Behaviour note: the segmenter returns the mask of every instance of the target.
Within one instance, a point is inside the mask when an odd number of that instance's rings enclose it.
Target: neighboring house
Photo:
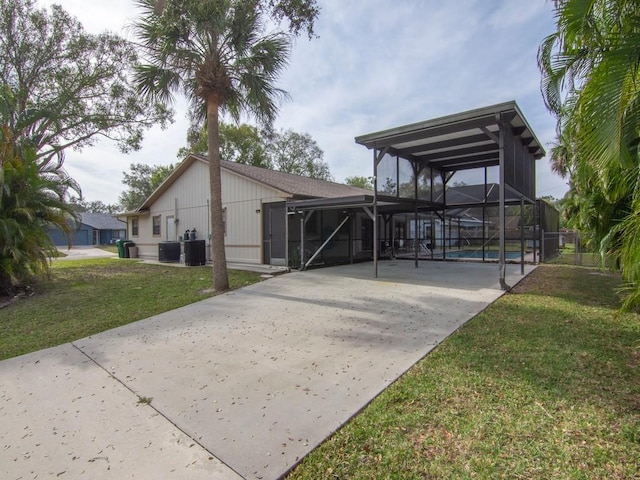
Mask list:
[[[78,245],[82,246],[91,245],[108,245],[114,243],[117,239],[125,237],[126,231],[126,223],[115,218],[110,214],[84,212],[80,214],[80,223],[73,228],[73,234],[71,240],[72,245]],[[58,246],[68,246],[68,240],[64,233],[58,229],[52,227],[48,229],[48,233],[54,244]]]
[[[290,245],[289,230],[294,224],[293,220],[287,220],[286,201],[321,198],[334,198],[370,194],[369,190],[232,162],[221,161],[221,167],[223,212],[225,225],[225,244],[227,260],[231,262],[282,265],[286,264],[291,251],[299,247],[299,241],[294,245]],[[161,242],[179,242],[184,239],[186,230],[196,231],[196,239],[205,240],[207,247],[207,259],[210,259],[210,243],[211,239],[210,212],[209,164],[206,157],[192,154],[188,156],[144,202],[137,210],[117,215],[127,222],[127,237],[137,245],[139,258],[158,259]],[[311,221],[311,229],[321,233],[323,229],[321,214]]]

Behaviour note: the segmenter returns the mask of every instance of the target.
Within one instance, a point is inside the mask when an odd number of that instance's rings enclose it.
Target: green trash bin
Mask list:
[[[124,243],[129,241],[125,239],[118,239],[117,241],[116,239],[116,244],[118,252],[118,257],[121,258],[126,258],[124,247]]]

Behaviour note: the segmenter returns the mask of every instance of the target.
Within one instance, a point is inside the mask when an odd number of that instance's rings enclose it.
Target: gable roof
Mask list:
[[[221,169],[230,172],[279,191],[293,198],[334,198],[367,194],[371,195],[373,191],[338,183],[306,177],[228,161],[221,161]],[[137,212],[148,209],[182,174],[190,166],[196,162],[202,162],[208,164],[208,158],[201,155],[189,154],[173,171],[165,180],[143,203],[136,211]]]
[[[80,213],[81,223],[98,230],[124,230],[126,227],[126,222],[113,218],[111,214],[101,213],[93,213],[84,212]]]
[[[298,198],[334,198],[367,194],[371,194],[373,191],[329,181],[306,177],[299,175],[282,172],[234,162],[221,161],[221,167],[226,170],[230,171]]]

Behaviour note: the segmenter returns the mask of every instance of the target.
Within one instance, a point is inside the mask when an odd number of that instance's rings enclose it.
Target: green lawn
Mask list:
[[[132,260],[108,259],[54,261],[51,270],[51,279],[35,285],[35,296],[20,300],[0,310],[0,360],[68,342],[201,300],[213,296],[211,266],[180,268],[169,266],[147,264]],[[229,271],[231,288],[235,288],[259,281],[259,274],[239,271]]]
[[[541,266],[511,293],[504,296],[442,344],[381,395],[359,415],[306,458],[287,478],[292,479],[448,479],[452,478],[555,479],[640,479],[640,315],[632,314],[617,315],[619,277],[584,267]]]
[[[619,277],[596,269],[544,265],[443,343],[382,394],[359,415],[306,458],[288,477],[292,479],[410,479],[463,478],[640,479],[640,317],[637,313],[617,314]],[[0,359],[77,339],[211,296],[211,267],[180,268],[145,264],[132,260],[103,259],[86,261],[55,261],[51,279],[37,286],[35,296],[0,310]],[[259,281],[258,274],[230,272],[233,287]]]

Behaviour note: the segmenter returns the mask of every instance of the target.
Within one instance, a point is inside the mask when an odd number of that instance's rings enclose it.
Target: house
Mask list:
[[[320,198],[333,198],[372,194],[369,190],[233,162],[221,161],[222,196],[225,236],[226,257],[229,262],[259,264],[286,265],[296,254],[299,244],[295,239],[295,231],[289,236],[289,230],[298,226],[288,219],[286,201]],[[138,209],[117,215],[127,223],[127,238],[135,243],[138,248],[138,257],[146,259],[160,259],[160,250],[168,246],[166,242],[176,243],[185,240],[188,234],[190,239],[204,240],[206,245],[206,257],[210,259],[210,244],[211,238],[210,209],[209,167],[207,157],[191,154],[175,168],[169,176],[143,203]],[[322,222],[327,222],[327,216],[317,215],[312,221],[307,220],[309,231],[315,232],[319,240],[326,229]]]
[[[73,233],[71,240],[72,245],[80,246],[93,245],[106,245],[113,244],[117,239],[125,237],[126,231],[126,222],[113,218],[112,214],[100,213],[92,213],[82,212],[80,215],[80,223],[74,227],[72,227]],[[62,231],[54,227],[50,227],[47,232],[55,246],[68,246],[68,239]]]
[[[374,191],[228,162],[222,162],[222,194],[226,255],[229,262],[258,263],[306,267],[372,259],[376,276],[378,261],[388,249],[415,261],[460,258],[496,259],[500,265],[500,282],[504,289],[505,258],[523,263],[554,254],[558,245],[540,243],[541,232],[558,231],[556,215],[535,199],[535,163],[546,154],[515,101],[511,101],[356,137],[355,142],[372,151]],[[203,255],[210,259],[209,171],[207,158],[190,154],[137,210],[118,215],[126,219],[128,237],[138,245],[138,253],[142,258],[159,259],[166,250],[173,252],[171,260],[178,262],[182,239],[201,239]],[[185,259],[192,244],[184,242]]]

